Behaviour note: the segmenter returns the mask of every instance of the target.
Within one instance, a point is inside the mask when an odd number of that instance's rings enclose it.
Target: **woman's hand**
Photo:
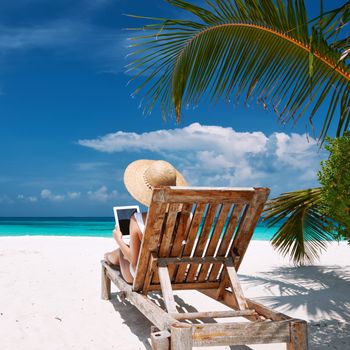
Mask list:
[[[116,226],[113,231],[113,236],[115,240],[119,243],[121,240],[122,242],[122,234],[119,227],[117,226]]]

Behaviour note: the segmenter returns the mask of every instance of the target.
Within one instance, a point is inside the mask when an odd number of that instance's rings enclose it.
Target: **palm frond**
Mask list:
[[[326,248],[328,241],[334,239],[334,234],[328,231],[328,218],[321,214],[321,209],[319,205],[321,197],[321,188],[312,188],[314,189],[301,190],[283,194],[269,201],[264,209],[265,219],[270,227],[281,224],[278,230],[272,238],[272,246],[276,249],[284,256],[289,255],[295,264],[311,263],[318,259],[320,252]]]
[[[197,20],[177,20],[151,19],[152,23],[144,26],[146,34],[132,38],[132,49],[136,58],[129,65],[129,70],[137,72],[134,79],[140,82],[135,92],[145,91],[144,102],[145,113],[150,112],[156,102],[160,103],[168,116],[174,113],[179,121],[184,105],[198,105],[200,101],[215,101],[222,98],[228,100],[244,97],[246,101],[254,99],[259,103],[275,111],[279,116],[281,123],[297,122],[307,110],[311,124],[322,106],[328,106],[328,111],[319,134],[322,141],[334,122],[337,135],[341,135],[348,129],[350,121],[350,95],[350,70],[344,58],[344,39],[335,41],[331,32],[339,19],[348,20],[347,9],[338,10],[338,14],[325,14],[322,18],[323,26],[315,26],[314,35],[309,34],[308,18],[303,0],[205,0],[206,8],[181,0],[168,0],[170,4],[189,13],[189,17]],[[334,46],[327,41],[326,35],[331,36]],[[310,85],[310,67],[312,71],[312,84]],[[310,54],[313,62],[310,66]],[[332,101],[343,101],[336,104]]]

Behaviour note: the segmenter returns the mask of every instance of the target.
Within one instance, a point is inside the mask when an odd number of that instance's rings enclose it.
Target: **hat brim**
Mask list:
[[[156,160],[152,160],[140,159],[142,160],[137,160],[129,164],[124,173],[124,183],[129,193],[138,201],[148,207],[151,202],[153,189],[147,186],[144,176],[145,172]],[[183,176],[180,172],[176,170],[176,186],[187,186],[187,183]]]

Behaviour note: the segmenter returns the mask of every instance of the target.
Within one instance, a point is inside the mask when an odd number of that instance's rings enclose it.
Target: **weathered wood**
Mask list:
[[[165,330],[162,331],[152,332],[151,333],[151,340],[152,350],[170,350],[170,337],[171,335],[169,331]]]
[[[244,215],[244,219],[238,230],[233,242],[231,250],[233,254],[241,257],[235,261],[235,267],[237,272],[247,249],[248,245],[250,241],[259,218],[261,214],[270,191],[269,189],[265,188],[256,188],[256,194],[253,198],[253,201],[249,205]]]
[[[206,256],[214,256],[215,252],[220,241],[220,237],[223,231],[225,224],[226,223],[228,218],[226,217],[228,216],[232,205],[231,203],[227,203],[222,206],[217,221],[214,231],[213,231],[211,239],[206,252]],[[198,281],[201,282],[205,281],[207,278],[208,272],[212,264],[206,263],[202,265],[202,266],[198,276]]]
[[[146,222],[146,230],[142,243],[133,288],[125,282],[118,271],[103,263],[104,271],[102,277],[111,280],[144,315],[163,332],[164,343],[157,339],[156,332],[152,330],[151,341],[161,350],[160,346],[169,346],[167,331],[171,331],[171,348],[177,350],[190,349],[194,346],[229,345],[281,342],[286,342],[289,350],[307,350],[307,336],[306,323],[276,312],[244,297],[236,272],[246,251],[269,190],[265,188],[236,190],[228,189],[216,189],[170,188],[154,188],[152,200]],[[220,294],[222,303],[234,310],[185,313],[178,314],[172,292],[176,289],[196,289],[213,298]],[[228,317],[242,317],[255,322],[214,324],[190,324],[178,322],[182,320],[208,318]],[[164,311],[144,295],[134,292],[132,288],[140,292],[146,293],[150,290],[162,290],[166,307],[170,314]],[[154,283],[159,275],[160,284]],[[231,284],[231,291],[225,288]],[[105,285],[105,295],[109,293]],[[204,222],[200,233],[199,227]]]
[[[107,275],[106,273],[106,269],[104,266],[105,261],[101,261],[101,298],[104,300],[108,300],[110,299],[111,285],[111,281]]]
[[[172,283],[172,289],[175,290],[187,290],[206,289],[213,289],[217,290],[219,286],[219,282],[201,282],[199,283],[196,282],[192,283]],[[149,286],[148,291],[157,291],[161,290],[161,288],[160,284],[153,284]]]
[[[148,269],[148,265],[150,258],[150,253],[157,250],[158,246],[166,210],[167,204],[163,202],[155,203],[150,206],[147,217],[146,222],[145,231],[140,248],[140,252],[136,269],[136,273],[133,284],[133,289],[136,291],[141,291],[143,287],[146,274]],[[153,189],[153,197],[162,197],[163,189]]]
[[[174,350],[188,350],[192,349],[192,343],[193,345],[192,336],[192,326],[189,324],[177,322],[171,325],[171,349]]]
[[[234,189],[228,188],[189,188],[182,188],[170,187],[165,189],[162,196],[157,196],[156,201],[163,201],[169,203],[191,203],[195,202],[210,203],[247,203],[252,199],[255,194],[254,188],[245,189],[239,188]]]
[[[183,256],[190,256],[198,233],[198,230],[202,221],[203,215],[206,207],[206,203],[199,203],[196,208],[194,214],[189,231],[188,237],[187,238],[185,246],[184,244]],[[187,265],[182,265],[181,267],[180,265],[176,274],[175,281],[176,283],[183,282],[185,279],[185,274],[187,269]]]
[[[233,209],[229,221],[222,239],[221,239],[219,248],[217,252],[216,256],[220,257],[225,256],[229,247],[229,245],[235,232],[235,229],[241,213],[243,206],[242,204],[237,204]],[[214,264],[210,273],[209,277],[209,281],[217,281],[219,272],[222,265],[218,264]]]
[[[143,294],[147,295],[148,292],[150,287],[150,284],[157,267],[157,262],[155,253],[152,252],[150,255],[150,260],[147,269],[146,275],[144,280],[144,284],[142,290],[143,290]]]
[[[216,215],[218,210],[219,205],[216,203],[209,206],[203,225],[201,232],[199,236],[198,241],[193,254],[194,257],[201,257],[205,253],[205,249],[209,242],[208,241],[209,235],[211,231],[214,221]],[[186,278],[186,282],[195,282],[197,272],[200,265],[195,263],[192,263],[189,268]]]
[[[173,294],[170,280],[167,267],[158,267],[158,274],[159,276],[162,293],[166,307],[168,313],[175,313],[177,312],[176,305]]]
[[[171,316],[177,320],[195,319],[208,318],[221,318],[234,317],[251,316],[255,314],[255,310],[242,310],[240,311],[231,310],[227,311],[213,311],[201,312],[181,313],[171,314]]]
[[[177,321],[173,318],[166,312],[158,306],[146,296],[139,293],[133,291],[131,285],[127,284],[120,274],[120,272],[111,268],[110,266],[103,264],[106,268],[106,273],[113,283],[117,286],[120,291],[124,292],[127,299],[143,314],[159,329],[162,330],[170,329],[171,324],[172,324]]]
[[[246,298],[247,303],[249,308],[254,309],[255,309],[257,313],[267,319],[270,319],[275,321],[284,320],[291,320],[292,318],[282,313],[278,312],[275,311],[259,303],[248,298]]]
[[[179,203],[173,203],[169,205],[169,210],[167,214],[167,218],[160,246],[158,253],[159,258],[160,257],[167,257],[171,249],[171,244],[173,237],[174,230],[177,216],[179,207]]]
[[[220,257],[207,256],[203,257],[184,257],[156,258],[158,265],[162,266],[166,266],[172,264],[190,264],[217,263],[223,263],[227,262],[232,258],[224,257]]]
[[[253,309],[260,315],[264,317],[275,321],[284,320],[291,320],[292,318],[282,313],[277,312],[263,305],[248,298],[246,298],[249,309]],[[222,299],[218,300],[218,301],[227,306],[232,308],[236,308],[236,303],[232,294],[232,292],[226,290],[223,295]],[[199,290],[198,291],[216,300],[216,290],[212,289],[207,289]]]
[[[182,205],[182,210],[179,216],[177,225],[176,230],[175,238],[174,239],[172,248],[170,253],[170,257],[180,257],[182,256],[184,241],[185,243],[189,232],[190,222],[192,214],[192,204],[187,204]],[[168,268],[171,281],[175,278],[178,267],[177,265],[169,265]]]
[[[291,337],[290,342],[287,343],[287,350],[307,350],[308,348],[307,333],[307,324],[305,321],[299,320],[293,320],[290,324]]]
[[[257,344],[270,343],[275,343],[290,342],[290,334],[289,321],[267,321],[265,322],[224,323],[202,324],[197,324],[193,325],[194,329],[193,334],[193,346],[232,345]]]
[[[248,306],[240,283],[235,269],[233,266],[225,266],[226,270],[231,286],[233,293],[234,296],[237,302],[237,304],[240,310],[243,310],[248,309]]]

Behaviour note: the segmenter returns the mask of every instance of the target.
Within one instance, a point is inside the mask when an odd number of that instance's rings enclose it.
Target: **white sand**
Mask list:
[[[0,237],[0,350],[6,350],[107,349],[150,349],[148,337],[150,324],[129,302],[120,302],[114,288],[111,301],[100,300],[100,266],[99,261],[104,252],[114,248],[112,239],[98,238],[37,237]],[[295,268],[273,251],[268,242],[252,241],[240,270],[240,275],[247,296],[292,316],[308,320],[310,349],[350,349],[350,263],[349,259],[350,247],[345,244],[332,244],[316,266]],[[188,310],[224,309],[225,307],[196,292],[180,292],[176,298],[180,306]],[[257,346],[224,347],[221,349],[286,349],[284,344]]]

